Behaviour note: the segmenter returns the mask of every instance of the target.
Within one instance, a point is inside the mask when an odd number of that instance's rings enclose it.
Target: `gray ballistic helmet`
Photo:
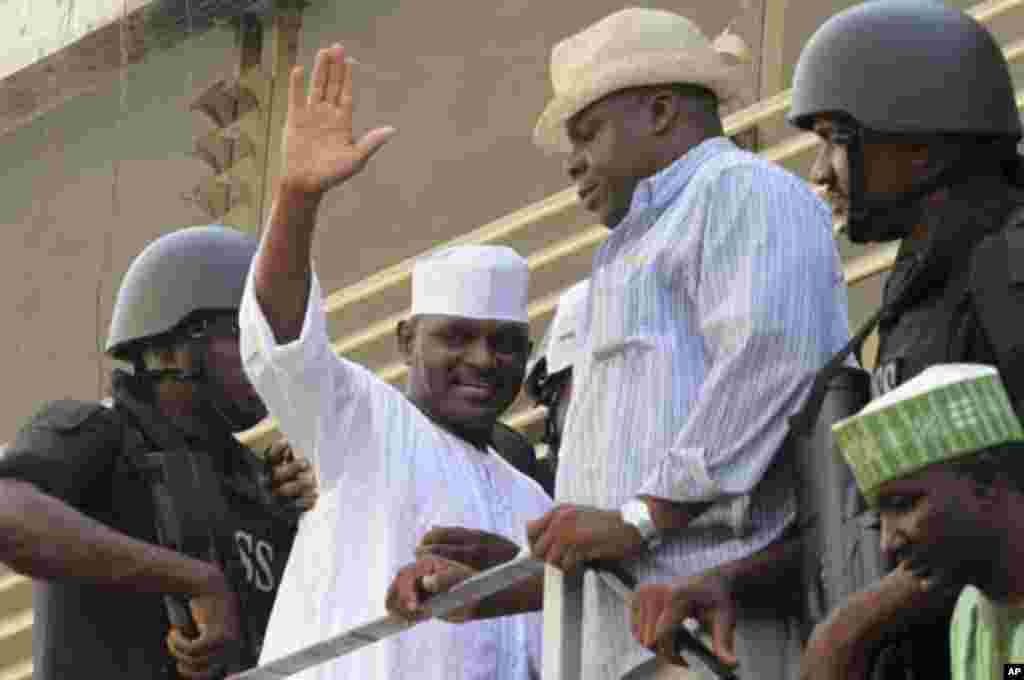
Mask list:
[[[791,108],[788,119],[795,126],[811,130],[814,114],[843,112],[867,130],[898,134],[943,133],[1020,138],[1022,130],[1008,65],[996,41],[984,27],[963,12],[927,0],[880,0],[863,3],[831,17],[815,32],[802,51],[795,70]]]
[[[235,310],[240,306],[247,274],[258,244],[254,237],[228,227],[212,225],[182,229],[163,236],[149,244],[132,263],[122,281],[113,311],[109,334],[105,349],[108,356],[132,362],[148,341],[172,331],[191,315],[197,312],[210,310]]]

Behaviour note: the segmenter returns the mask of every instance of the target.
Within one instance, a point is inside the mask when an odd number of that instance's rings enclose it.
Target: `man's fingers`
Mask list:
[[[459,544],[469,542],[476,542],[482,537],[486,535],[485,532],[461,527],[434,526],[421,538],[420,545],[423,546],[433,544]]]
[[[304,80],[304,69],[300,64],[291,69],[289,76],[289,111],[297,111],[302,109],[305,103]]]
[[[330,74],[331,63],[330,54],[328,49],[320,49],[317,53],[315,60],[309,97],[308,100],[310,105],[317,104],[325,99],[327,81]]]
[[[629,621],[630,631],[636,641],[643,646],[645,646],[642,628],[641,611],[634,600],[629,606]]]
[[[556,555],[553,549],[554,537],[550,532],[546,532],[538,537],[531,545],[531,552],[534,558],[544,561],[553,566],[558,566],[555,561],[556,557],[560,557],[560,554]]]
[[[319,497],[318,491],[311,491],[296,498],[292,502],[293,506],[300,511],[307,511],[313,509],[317,504]]]
[[[223,661],[217,656],[191,657],[177,655],[173,655],[178,664],[188,667],[195,673],[202,673],[217,669],[225,665]]]
[[[473,547],[461,545],[439,544],[426,545],[416,549],[415,553],[417,557],[431,555],[466,564],[472,564],[481,558],[481,550]]]
[[[220,663],[219,660],[226,650],[226,645],[222,644],[204,649],[198,649],[193,646],[193,641],[183,635],[179,629],[171,628],[166,639],[168,650],[177,661],[187,665],[198,671]]]
[[[168,649],[177,658],[184,658],[192,660],[203,658],[223,650],[227,643],[222,639],[211,641],[208,637],[204,640],[202,636],[195,638],[186,637],[177,627],[172,627],[167,636]]]
[[[431,527],[421,538],[419,545],[421,547],[439,543],[451,543],[457,539],[452,538],[455,532],[460,530],[454,527]]]
[[[649,601],[649,598],[645,598],[640,604],[638,610],[638,618],[640,621],[640,643],[652,651],[657,651],[657,627],[658,609],[656,604]]]
[[[334,44],[329,51],[330,55],[331,69],[326,86],[324,98],[326,102],[337,106],[340,101],[345,82],[350,78],[350,66],[346,63],[345,52],[343,47],[339,44]]]
[[[527,533],[528,541],[533,550],[534,544],[544,535],[548,527],[554,516],[554,511],[551,511],[536,520],[527,523]]]
[[[570,546],[563,549],[561,557],[559,561],[562,571],[568,573],[576,569],[581,563],[585,561],[585,556],[580,553],[575,547]]]
[[[542,559],[549,564],[563,571],[566,571],[563,561],[566,556],[566,547],[558,543],[553,536],[549,540],[547,533],[541,540],[538,545],[542,544],[545,546]]]
[[[304,459],[298,459],[290,462],[280,462],[274,465],[272,471],[272,481],[275,485],[280,484],[294,480],[304,473],[311,471],[311,466],[309,462]]]
[[[191,639],[181,636],[176,640],[176,646],[183,655],[191,658],[200,659],[219,655],[225,652],[234,642],[220,633],[211,633],[200,628],[200,634],[197,638]]]
[[[223,664],[218,664],[211,666],[195,666],[181,662],[177,662],[177,668],[179,675],[187,680],[213,680],[218,677],[223,669]]]
[[[431,596],[449,591],[475,573],[472,569],[460,564],[450,564],[446,567],[442,567],[439,571],[424,575],[420,582],[424,591]],[[474,603],[463,608],[447,614],[442,618],[450,623],[462,623],[472,619],[474,615]]]
[[[292,499],[303,497],[313,492],[313,485],[311,481],[300,479],[279,485],[274,488],[274,494],[281,497]]]
[[[631,628],[634,637],[639,644],[650,649],[650,639],[648,631],[648,618],[649,614],[645,601],[634,594],[629,603]]]
[[[386,598],[386,605],[389,612],[412,622],[424,618],[425,614],[422,610],[422,604],[427,594],[421,587],[422,578],[433,569],[429,561],[421,560],[400,570],[393,581]]]
[[[362,163],[366,163],[395,134],[396,128],[388,126],[386,127],[377,128],[366,133],[355,145]]]
[[[657,624],[664,605],[664,598],[661,592],[661,585],[647,585],[640,587],[631,599],[631,607],[638,622],[639,642],[652,651],[656,651],[657,637]]]
[[[424,575],[421,582],[424,590],[431,594],[445,593],[474,574],[473,570],[461,565],[450,564],[448,568],[444,568],[429,574]]]
[[[305,478],[312,482],[313,477],[313,472],[311,464],[303,458],[292,462],[281,463],[273,467],[271,480],[272,484],[277,485]]]
[[[712,636],[712,650],[720,660],[729,665],[736,665],[738,661],[735,651],[734,643],[735,639],[735,618],[724,614],[714,618],[711,628]]]
[[[535,558],[544,560],[554,564],[554,562],[548,559],[551,555],[551,550],[555,540],[555,533],[553,525],[556,511],[552,511],[535,521],[528,523],[527,530],[528,539],[532,553]]]
[[[708,622],[711,632],[713,653],[724,663],[731,665],[736,665],[738,661],[734,649],[736,620],[734,611],[726,606],[709,612]],[[675,606],[666,609],[659,618],[656,633],[660,644],[670,640],[674,646],[675,633],[681,628],[685,628],[685,620],[696,617],[697,611],[692,607],[682,608]]]
[[[385,603],[386,609],[389,613],[397,615],[403,615],[401,602],[402,598],[400,583],[402,573],[401,570],[392,582],[387,591]]]
[[[349,64],[344,63],[345,70],[344,75],[339,84],[340,86],[336,99],[334,100],[351,126],[351,117],[354,99],[353,70]]]
[[[676,648],[675,643],[674,635],[666,635],[656,639],[653,651],[662,659],[667,662],[677,666],[688,667],[686,660],[681,656]]]
[[[697,608],[693,600],[678,593],[674,597],[670,595],[666,597],[664,606],[659,610],[658,615],[654,620],[655,628],[654,635],[659,638],[675,631],[687,618],[697,618]]]
[[[295,460],[294,452],[290,443],[284,440],[280,440],[271,445],[265,457],[266,461],[275,467],[284,463],[288,463]]]
[[[417,569],[413,568],[406,572],[397,583],[398,589],[395,604],[398,609],[398,612],[408,617],[414,616],[421,606],[421,602],[419,584],[420,576]]]

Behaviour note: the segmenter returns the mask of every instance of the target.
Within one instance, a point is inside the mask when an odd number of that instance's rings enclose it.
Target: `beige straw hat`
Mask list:
[[[678,83],[701,85],[713,91],[723,103],[743,94],[747,72],[744,62],[749,61],[749,54],[742,40],[728,29],[712,43],[693,22],[683,16],[657,9],[629,8],[612,14],[556,45],[552,50],[550,70],[554,96],[541,115],[534,130],[534,142],[542,148],[551,151],[570,151],[571,147],[565,131],[566,121],[589,105],[618,90],[639,86]]]

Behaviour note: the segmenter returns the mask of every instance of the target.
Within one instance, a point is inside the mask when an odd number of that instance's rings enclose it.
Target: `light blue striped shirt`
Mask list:
[[[583,319],[587,348],[574,370],[574,390],[560,456],[557,500],[612,509],[641,494],[687,503],[710,501],[714,507],[635,566],[640,582],[663,582],[749,555],[775,540],[796,516],[791,478],[774,474],[759,485],[785,438],[787,416],[796,411],[808,392],[813,374],[848,338],[846,292],[828,210],[803,180],[720,137],[703,142],[670,166],[638,184],[629,213],[595,256],[590,295]],[[628,613],[614,593],[588,576],[584,621],[584,680],[616,679],[649,656],[629,635]]]

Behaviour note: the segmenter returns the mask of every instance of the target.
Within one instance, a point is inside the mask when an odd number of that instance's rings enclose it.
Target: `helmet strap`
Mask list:
[[[198,400],[229,432],[240,432],[254,425],[244,422],[244,416],[228,397],[216,379],[211,374],[208,368],[209,345],[207,336],[194,336],[188,340],[189,352],[192,358],[193,367],[185,376],[195,382],[195,393]]]
[[[974,174],[981,164],[992,162],[979,153],[967,154],[957,159],[945,161],[906,191],[898,194],[869,196],[866,190],[866,171],[864,157],[864,128],[855,125],[856,132],[843,142],[847,148],[849,180],[849,212],[846,229],[849,238],[853,243],[885,242],[905,238],[914,226],[923,219],[922,199],[941,189],[963,182]]]
[[[189,368],[144,369],[135,373],[141,378],[150,381],[151,386],[164,378],[180,382],[193,384],[195,400],[201,409],[218,420],[220,425],[230,432],[237,432],[248,429],[249,425],[241,421],[243,417],[232,404],[208,369],[209,344],[207,335],[194,334],[186,337],[184,344],[187,348],[191,363]]]

